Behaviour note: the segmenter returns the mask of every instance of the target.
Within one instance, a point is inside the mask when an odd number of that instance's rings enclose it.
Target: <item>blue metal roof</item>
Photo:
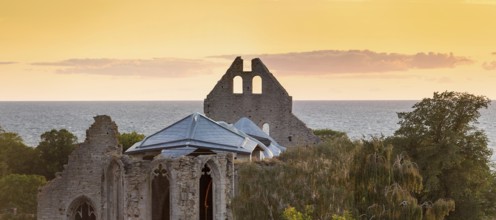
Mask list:
[[[280,153],[286,149],[286,148],[280,145],[271,137],[266,133],[252,121],[246,117],[242,117],[244,118],[239,119],[234,125],[237,129],[238,130],[247,134],[251,136],[256,139],[258,139],[261,141],[265,139],[265,140],[269,140],[270,142],[267,147],[271,150],[274,156],[279,156]]]
[[[232,152],[244,154],[249,154],[254,150],[257,145],[257,143],[248,137],[242,135],[227,128],[199,113],[194,113],[163,129],[158,132],[147,137],[142,141],[135,144],[126,151],[126,153],[134,153],[186,147]]]

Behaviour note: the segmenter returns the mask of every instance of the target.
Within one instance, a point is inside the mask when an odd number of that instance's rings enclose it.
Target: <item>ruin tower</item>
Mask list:
[[[243,60],[238,56],[230,67],[207,96],[204,102],[204,113],[209,117],[215,120],[224,121],[230,123],[234,123],[242,117],[247,117],[250,119],[282,145],[290,147],[299,146],[307,146],[318,142],[319,140],[305,124],[292,113],[292,98],[262,62],[259,58],[251,60],[251,71],[243,71]],[[240,82],[239,85],[243,89],[235,88],[235,81]],[[262,91],[253,91],[254,83],[262,85],[254,85],[258,88]]]

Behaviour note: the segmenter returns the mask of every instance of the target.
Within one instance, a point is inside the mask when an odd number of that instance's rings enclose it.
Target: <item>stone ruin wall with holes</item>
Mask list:
[[[292,98],[262,62],[259,58],[251,60],[251,71],[243,71],[243,60],[238,56],[230,67],[207,96],[204,102],[204,113],[212,119],[229,123],[234,123],[242,117],[247,117],[262,128],[264,124],[268,123],[270,136],[274,138],[280,145],[289,147],[300,146],[307,146],[319,142],[319,140],[305,124],[292,113]],[[253,94],[253,81],[254,77],[261,77],[261,94]],[[242,78],[242,93],[235,94],[234,82],[236,76]]]
[[[199,219],[199,180],[202,174],[202,168],[206,165],[210,167],[213,184],[214,219],[232,219],[231,200],[234,194],[234,176],[233,155],[229,153],[222,153],[215,155],[201,155],[197,157],[182,157],[175,159],[165,158],[158,156],[151,160],[144,160],[139,157],[123,155],[117,140],[118,130],[114,122],[107,116],[97,116],[93,125],[87,131],[86,140],[71,154],[63,172],[41,189],[38,195],[38,210],[37,217],[41,220],[63,220],[74,219],[74,215],[80,205],[85,203],[91,206],[96,219],[101,220],[130,219],[151,219],[152,213],[151,203],[152,195],[151,182],[158,173],[166,176],[169,182],[170,208],[170,219],[184,220]]]

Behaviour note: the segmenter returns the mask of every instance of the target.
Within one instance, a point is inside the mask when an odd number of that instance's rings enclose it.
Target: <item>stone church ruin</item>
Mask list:
[[[291,113],[292,99],[259,59],[252,60],[253,71],[243,72],[243,61],[237,57],[233,64],[205,100],[205,115],[195,112],[136,143],[124,153],[118,142],[118,128],[109,116],[95,116],[95,121],[87,131],[85,140],[71,154],[62,172],[40,190],[38,197],[37,217],[41,220],[159,220],[190,220],[233,219],[230,200],[235,196],[236,184],[236,176],[235,163],[262,160],[277,156],[289,146],[308,145],[319,141],[304,124]],[[233,94],[233,78],[238,76],[243,78],[243,94]],[[261,79],[261,94],[253,94],[252,80],[255,76]]]
[[[204,102],[204,113],[209,117],[215,120],[224,121],[228,123],[234,123],[242,117],[247,117],[254,122],[260,127],[265,129],[267,133],[283,146],[293,147],[294,146],[306,146],[317,143],[319,140],[305,124],[292,113],[292,98],[262,62],[259,58],[251,60],[251,71],[243,71],[243,60],[238,56],[230,67],[207,96]],[[261,91],[254,92],[254,83],[261,83]],[[235,88],[234,82],[238,80],[242,82],[242,89]]]

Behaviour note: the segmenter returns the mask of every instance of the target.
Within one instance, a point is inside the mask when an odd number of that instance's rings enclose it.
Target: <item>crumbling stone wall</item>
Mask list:
[[[87,137],[85,141],[77,147],[69,157],[68,163],[65,167],[64,171],[60,173],[41,190],[38,196],[38,210],[37,217],[41,220],[65,220],[70,219],[70,216],[76,207],[71,207],[71,205],[77,205],[78,200],[85,200],[93,206],[97,219],[107,219],[103,215],[103,210],[106,209],[102,193],[103,184],[105,176],[104,168],[108,167],[113,158],[121,156],[121,149],[118,144],[117,135],[117,127],[108,116],[97,116],[94,123],[87,131]]]
[[[151,201],[152,195],[151,182],[153,178],[153,173],[160,167],[167,176],[169,183],[171,219],[176,220],[182,220],[199,219],[200,199],[199,193],[201,170],[206,164],[211,170],[211,175],[213,179],[213,189],[214,219],[232,219],[231,200],[233,196],[234,166],[233,162],[234,156],[230,153],[220,153],[212,155],[184,156],[177,158],[166,158],[159,154],[152,160],[144,160],[142,155],[123,155],[117,140],[118,129],[108,116],[97,116],[94,123],[87,131],[87,138],[70,156],[64,171],[42,188],[38,196],[38,220],[71,220],[77,206],[87,201],[92,207],[97,219],[105,219],[109,220],[122,219],[136,220],[151,219],[152,214]]]
[[[238,56],[234,61],[231,66],[218,82],[210,93],[209,93],[204,101],[204,113],[209,117],[215,120],[224,121],[230,123],[234,123],[242,117],[248,117],[260,127],[267,123],[269,126],[270,136],[274,138],[278,143],[284,146],[305,146],[319,142],[319,140],[305,124],[292,113],[292,98],[262,62],[259,58],[251,60],[252,71],[243,71],[243,60]],[[261,77],[262,81],[262,94],[253,94],[253,78],[257,76]],[[242,78],[242,94],[234,94],[234,86],[233,79],[238,76]]]

